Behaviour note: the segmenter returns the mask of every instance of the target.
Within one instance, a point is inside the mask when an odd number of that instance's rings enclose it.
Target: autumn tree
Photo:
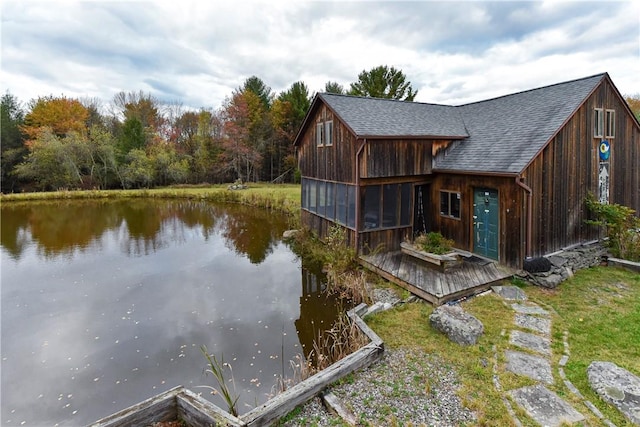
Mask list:
[[[57,97],[50,96],[46,97],[41,97],[29,103],[29,111],[26,115],[22,129],[27,137],[27,145],[31,144],[45,128],[49,128],[53,134],[59,137],[63,137],[72,132],[85,133],[87,129],[87,121],[89,117],[89,113],[86,108],[79,100],[63,97]]]
[[[325,85],[324,92],[328,93],[339,94],[345,94],[345,90],[343,86],[336,82],[330,81],[328,81]]]
[[[21,130],[24,120],[24,113],[20,104],[17,98],[8,92],[2,96],[0,104],[0,137],[1,141],[0,148],[1,188],[1,192],[11,192],[17,189],[17,182],[16,178],[12,173],[15,166],[22,162],[28,151],[24,145],[24,135]]]
[[[159,100],[152,95],[142,91],[136,92],[120,92],[113,97],[113,105],[115,109],[114,114],[123,119],[125,124],[129,120],[137,119],[140,122],[144,131],[145,140],[145,144],[149,143],[155,140],[156,136],[160,134],[162,126],[164,125],[164,119],[161,113],[161,106]]]
[[[625,99],[631,110],[637,119],[638,120],[640,121],[640,94],[636,94],[634,95],[629,95],[625,96]]]
[[[364,70],[358,75],[358,81],[350,85],[349,95],[353,95],[410,101],[413,101],[418,91],[414,92],[410,82],[406,81],[406,77],[402,71],[385,65],[376,67],[368,71]]]
[[[260,150],[260,132],[262,116],[264,111],[262,101],[253,91],[235,92],[232,97],[226,100],[223,112],[225,138],[224,143],[225,153],[228,158],[230,170],[234,173],[235,177],[243,181],[255,179],[256,170],[260,165],[262,157]]]

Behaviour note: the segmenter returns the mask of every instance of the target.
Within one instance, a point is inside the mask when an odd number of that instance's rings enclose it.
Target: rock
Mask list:
[[[542,385],[538,384],[533,386],[525,387],[508,392],[514,399],[527,413],[531,417],[542,426],[557,427],[584,421],[584,416],[578,412],[565,401]]]
[[[589,383],[592,389],[604,400],[612,404],[622,412],[625,417],[635,424],[640,425],[640,378],[611,362],[594,361],[588,367],[587,372]]]
[[[300,231],[298,230],[286,230],[285,232],[284,230],[283,236],[282,236],[284,240],[289,240],[294,238],[298,235]]]
[[[548,338],[533,334],[516,330],[511,330],[509,343],[516,346],[545,355],[551,355],[551,350],[550,341]]]
[[[439,307],[431,314],[429,318],[431,326],[437,330],[443,333],[452,341],[461,345],[471,345],[475,344],[484,331],[483,325],[477,318],[466,312],[461,307],[454,305],[444,305]]]
[[[544,382],[548,384],[554,384],[553,375],[551,366],[548,360],[542,357],[532,355],[516,351],[505,350],[505,356],[507,363],[505,367],[509,372],[528,377],[534,380]]]
[[[522,300],[522,301],[527,299],[527,297],[523,290],[515,286],[493,286],[491,289],[496,293],[506,300]]]
[[[543,287],[551,289],[555,288],[564,280],[561,274],[554,273],[547,276],[537,276],[536,284]]]

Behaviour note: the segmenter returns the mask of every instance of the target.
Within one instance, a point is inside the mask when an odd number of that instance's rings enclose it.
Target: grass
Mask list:
[[[563,353],[562,337],[565,330],[569,332],[570,359],[564,371],[572,383],[614,423],[619,426],[630,425],[616,409],[602,401],[589,387],[586,370],[593,360],[611,361],[640,376],[640,275],[616,268],[598,267],[580,271],[553,291],[518,283],[532,300],[551,311],[553,324],[552,345],[554,366],[558,366],[558,362]],[[514,328],[512,309],[494,294],[472,298],[462,304],[465,309],[482,321],[485,331],[477,345],[464,347],[458,346],[430,327],[428,318],[434,308],[424,303],[409,304],[372,316],[367,321],[389,348],[418,347],[427,352],[439,355],[445,363],[455,368],[461,382],[459,394],[465,406],[476,412],[479,425],[492,425],[509,426],[513,424],[493,383],[494,345],[496,349],[499,380],[503,388],[509,390],[533,384],[531,380],[506,372],[504,368],[504,350],[509,349],[508,331]],[[566,387],[554,369],[555,384],[549,388],[569,401],[588,418],[588,425],[602,425]],[[534,422],[513,405],[524,426],[535,426]],[[430,385],[426,378],[425,387]]]
[[[275,185],[271,184],[251,183],[248,189],[242,190],[229,190],[227,184],[200,186],[178,186],[162,188],[129,190],[86,190],[24,193],[0,194],[1,203],[43,200],[99,199],[148,198],[177,198],[207,200],[215,202],[238,203],[276,210],[291,215],[297,215],[300,207],[300,186],[292,184],[281,184]]]

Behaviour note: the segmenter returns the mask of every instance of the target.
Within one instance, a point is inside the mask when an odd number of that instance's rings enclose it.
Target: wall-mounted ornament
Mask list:
[[[599,149],[599,156],[602,161],[605,161],[609,159],[610,155],[610,144],[608,140],[603,140],[600,142]]]

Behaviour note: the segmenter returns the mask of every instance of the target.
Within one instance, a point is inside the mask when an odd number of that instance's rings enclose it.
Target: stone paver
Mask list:
[[[510,306],[517,312],[524,314],[532,314],[548,316],[550,312],[536,305],[530,305],[515,303]]]
[[[516,374],[525,376],[535,380],[551,384],[554,382],[553,378],[552,369],[549,361],[544,358],[516,351],[506,350],[505,355],[507,362],[506,369],[511,372]]]
[[[510,334],[510,344],[545,355],[551,355],[551,347],[549,339],[538,335],[520,331],[518,330],[512,330]]]
[[[537,332],[546,335],[550,335],[551,329],[551,323],[550,319],[534,315],[528,314],[516,313],[515,318],[515,324],[519,327]]]
[[[524,301],[528,299],[524,291],[516,286],[493,286],[491,289],[505,300],[518,301]]]
[[[640,378],[625,369],[620,367],[615,364],[610,362],[594,361],[589,366],[587,370],[588,381],[592,389],[603,399],[613,405],[624,414],[624,416],[636,425],[640,425]]]
[[[564,423],[576,423],[584,420],[584,416],[577,411],[561,398],[541,384],[522,388],[510,391],[509,393],[513,398],[527,413],[532,418],[541,425],[552,427],[560,426]]]

